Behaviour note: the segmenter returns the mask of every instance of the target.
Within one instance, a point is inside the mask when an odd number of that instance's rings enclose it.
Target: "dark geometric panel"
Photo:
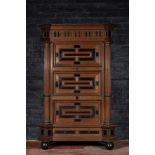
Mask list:
[[[55,132],[53,133],[58,134],[75,134],[75,131],[70,130],[66,131],[60,130],[55,130]]]
[[[75,117],[74,122],[80,122],[82,120],[80,119],[76,119]]]
[[[75,77],[80,77],[80,74],[74,74]]]
[[[80,48],[80,45],[74,45],[74,48]]]
[[[63,57],[63,52],[75,52],[75,49],[60,49],[59,52],[60,53],[59,60],[68,60],[66,61],[70,60],[74,60],[76,58],[67,57]]]
[[[84,57],[86,58],[79,58],[79,60],[84,61],[91,61],[89,60],[95,61],[96,57],[96,56],[95,52],[96,54],[95,49],[79,49],[79,52],[89,52],[91,55],[92,56],[88,58]]]
[[[96,112],[96,107],[94,106],[80,106],[80,104],[75,103],[74,105],[76,106],[59,106],[59,110],[57,111],[60,111],[56,113],[58,113],[60,118],[74,118],[75,121],[80,121],[80,119],[85,118],[95,118],[96,115],[95,110]],[[81,111],[81,110],[85,110],[86,111]],[[77,109],[78,107],[78,111]]]
[[[87,80],[91,82],[92,82],[92,86],[79,86],[79,89],[95,89],[95,78],[84,77],[80,77],[79,80],[83,81],[87,81]]]
[[[74,61],[74,64],[80,64],[80,62],[78,61]]]
[[[75,118],[75,115],[63,115],[63,110],[67,109],[68,110],[75,109],[77,107],[73,106],[59,106],[59,113],[60,111],[59,116],[61,118]]]
[[[61,77],[59,80],[59,88],[62,89],[75,89],[75,88],[77,84],[76,81],[77,80],[73,77]],[[78,88],[81,89],[95,89],[95,78],[91,77],[93,78],[89,77],[81,77],[79,78],[78,79]],[[85,86],[82,84],[88,84],[91,83],[93,84],[89,86]],[[79,74],[78,74],[73,75],[77,77],[81,76]],[[89,83],[88,82],[86,83],[83,82],[85,81],[89,81]],[[65,81],[69,81],[71,82],[66,82],[65,84]],[[69,86],[71,85],[75,85],[75,86]],[[58,86],[58,84],[55,85]],[[75,92],[76,94],[76,89]]]
[[[79,131],[80,134],[99,134],[99,131]]]
[[[76,61],[73,63],[80,63],[79,61],[91,61],[95,61],[96,55],[95,49],[79,49],[77,53],[75,50],[76,49],[70,49],[66,48],[68,49],[59,49],[59,54],[60,52],[59,56],[59,60],[68,61]],[[79,62],[78,60],[77,62],[76,57],[78,57],[78,58]],[[65,53],[66,52],[68,53]],[[83,57],[84,56],[86,57]]]
[[[63,83],[62,82],[66,80],[70,81],[70,80],[74,81],[76,79],[73,77],[66,77],[68,78],[61,77],[59,80],[59,88],[62,89],[75,89],[75,87],[73,86],[63,85]]]
[[[80,106],[80,109],[85,109],[86,110],[90,109],[92,111],[91,115],[87,116],[89,115],[80,115],[79,118],[94,118],[96,114],[95,112],[96,108],[95,106]]]

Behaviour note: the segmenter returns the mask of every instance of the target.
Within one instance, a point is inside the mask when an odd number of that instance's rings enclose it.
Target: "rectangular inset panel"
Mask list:
[[[91,125],[99,125],[100,123],[100,106],[101,102],[99,101],[55,101],[54,104],[54,109],[55,113],[54,116],[55,116],[54,120],[54,124],[60,126],[64,126],[77,125],[75,126],[84,125],[84,126]]]
[[[54,95],[78,95],[76,94],[85,95],[100,95],[101,92],[100,87],[101,76],[100,72],[91,72],[93,73],[87,72],[54,72]]]
[[[73,140],[80,141],[100,141],[102,138],[102,129],[100,128],[54,128],[53,131],[53,140],[56,141],[75,141]]]
[[[70,66],[78,65],[82,65],[86,66],[89,65],[93,66],[97,66],[101,65],[101,56],[103,49],[101,49],[101,45],[97,44],[92,44],[92,46],[89,42],[89,44],[82,44],[78,45],[70,44],[56,44],[54,47],[54,65],[57,66],[65,66],[72,65]]]

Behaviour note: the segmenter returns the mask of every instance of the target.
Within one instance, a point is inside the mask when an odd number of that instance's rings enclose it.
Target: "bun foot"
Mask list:
[[[112,150],[114,147],[114,143],[112,142],[105,142],[105,146],[107,150]]]
[[[47,142],[43,142],[41,143],[41,147],[43,150],[47,150],[49,146],[49,143]]]

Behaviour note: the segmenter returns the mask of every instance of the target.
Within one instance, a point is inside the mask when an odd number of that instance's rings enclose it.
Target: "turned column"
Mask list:
[[[49,43],[46,39],[46,41],[44,41],[44,122],[45,124],[49,123],[49,117],[50,101],[50,84],[49,86],[50,80],[50,52]]]
[[[105,115],[105,119],[103,120],[105,120],[104,124],[105,122],[105,125],[107,125],[111,124],[111,68],[110,53],[110,43],[111,42],[107,41],[105,43],[105,55],[104,53],[105,58],[104,71],[105,76],[104,77],[104,101]]]
[[[50,61],[49,59],[50,63],[49,68],[50,72],[49,75],[50,73],[49,78],[50,76],[49,83],[50,87],[49,85],[50,93],[50,101],[48,102],[50,102],[49,117],[50,124],[53,124],[54,119],[53,121],[54,115],[54,103],[52,98],[53,96],[54,91],[53,93],[54,90],[52,88],[54,87],[53,83],[54,79],[53,74],[53,50],[54,46],[53,42],[50,42]]]

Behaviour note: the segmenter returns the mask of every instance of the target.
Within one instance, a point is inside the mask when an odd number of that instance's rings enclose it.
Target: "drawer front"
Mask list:
[[[61,72],[54,72],[54,83],[55,81],[54,88],[54,95],[79,95],[77,94],[84,95],[99,95],[101,94],[100,85],[101,79],[100,75],[101,76],[100,72],[65,72],[67,73]]]
[[[100,128],[54,128],[53,131],[53,140],[56,141],[76,141],[74,140],[79,141],[101,141],[102,139],[102,129]]]
[[[99,101],[54,101],[54,125],[58,126],[56,127],[61,127],[65,126],[69,127],[70,126],[80,126],[99,125],[100,123],[100,107],[101,102]]]
[[[101,64],[101,53],[102,55],[101,49],[101,45],[94,45],[82,44],[78,45],[64,44],[55,44],[54,49],[54,66],[73,66],[77,65],[84,66],[100,66]]]

